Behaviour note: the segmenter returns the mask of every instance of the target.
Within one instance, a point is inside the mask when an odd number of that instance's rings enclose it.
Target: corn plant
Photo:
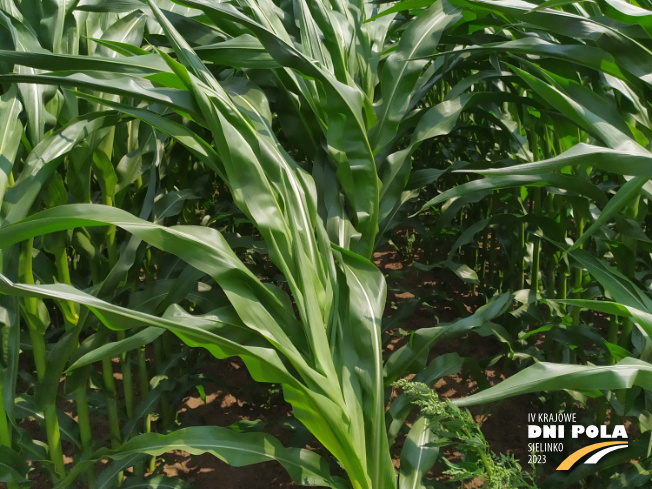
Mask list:
[[[119,485],[124,469],[133,465],[143,478],[143,458],[176,449],[213,454],[236,467],[276,459],[299,485],[374,489],[424,487],[424,477],[438,458],[424,417],[410,428],[397,474],[389,451],[412,410],[404,395],[386,413],[386,394],[394,381],[410,372],[427,385],[462,368],[457,354],[428,359],[432,347],[443,339],[483,330],[504,338],[521,333],[498,325],[516,298],[530,305],[541,297],[542,250],[553,249],[545,297],[552,308],[570,307],[571,324],[577,326],[582,306],[619,315],[613,331],[622,349],[629,352],[632,333],[649,342],[649,298],[633,281],[636,268],[620,262],[620,272],[586,250],[612,220],[631,225],[639,215],[630,202],[647,201],[648,123],[642,60],[648,61],[647,10],[630,10],[611,0],[588,10],[574,4],[557,7],[519,2],[447,0],[379,4],[372,2],[239,0],[234,2],[81,0],[73,2],[2,2],[4,87],[0,108],[3,118],[0,245],[2,256],[0,280],[3,358],[0,448],[10,467],[3,479],[19,488],[26,478],[25,458],[46,465],[57,488],[84,478],[96,487]],[[502,222],[519,223],[505,235],[518,278],[486,286],[487,303],[470,316],[416,331],[409,342],[384,360],[382,326],[387,283],[371,259],[421,189],[462,169],[467,173],[422,206],[423,210],[456,199],[439,217],[437,232],[468,205],[513,188],[522,188],[511,222],[497,216],[502,200],[496,197],[480,223],[471,223],[451,250],[456,250]],[[241,433],[222,427],[186,427],[163,434],[147,432],[152,403],[144,345],[153,343],[160,353],[157,364],[175,357],[164,341],[172,333],[190,348],[204,348],[217,358],[240,357],[256,381],[280,384],[294,416],[310,431],[333,460],[302,448],[285,447],[269,433]],[[564,349],[547,358],[566,363],[534,363],[495,387],[455,402],[460,406],[491,402],[524,393],[558,390],[618,391],[612,403],[624,415],[631,386],[651,386],[647,350],[610,359],[607,365],[581,365]],[[446,161],[446,168],[416,166],[420,153],[478,122],[490,124],[491,139],[503,142],[502,148],[467,163]],[[32,407],[45,418],[47,449],[21,435],[16,388],[21,330],[27,332],[37,378]],[[93,445],[85,410],[93,362],[100,362],[111,447]],[[79,446],[73,466],[64,466],[56,401],[61,376],[76,401],[78,418],[69,438]],[[241,230],[264,245],[262,262],[277,279],[263,281],[242,249]],[[582,294],[588,276],[597,281],[616,302],[596,301]],[[126,405],[118,405],[111,358],[121,357]],[[608,197],[595,181],[610,173],[620,175],[615,195]],[[141,400],[128,395],[131,364],[138,364]],[[565,217],[557,224],[538,217],[545,208],[563,209]],[[554,278],[566,257],[573,261],[570,281]],[[641,395],[636,406],[644,428],[649,407]],[[116,459],[99,477],[94,470],[96,460]],[[620,105],[638,108],[628,123]],[[228,226],[219,221],[221,205],[228,209]],[[497,232],[482,250],[497,250]],[[593,201],[603,210],[596,218],[589,208]],[[529,294],[522,281],[529,264]],[[202,210],[191,203],[201,193]],[[644,437],[635,454],[645,455]],[[643,28],[626,28],[643,18]],[[47,332],[58,327],[56,342]],[[200,294],[216,284],[217,293]]]

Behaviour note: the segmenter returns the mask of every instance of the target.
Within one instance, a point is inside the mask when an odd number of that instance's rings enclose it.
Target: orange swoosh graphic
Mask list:
[[[587,454],[594,451],[604,447],[615,445],[621,445],[626,444],[629,442],[615,441],[610,442],[604,442],[593,444],[578,450],[569,456],[558,466],[556,470],[568,470],[581,458]]]

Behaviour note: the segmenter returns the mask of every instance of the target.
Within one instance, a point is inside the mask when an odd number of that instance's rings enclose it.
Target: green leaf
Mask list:
[[[97,177],[105,199],[107,198],[112,199],[115,194],[116,187],[118,182],[118,178],[112,163],[108,157],[103,151],[100,150],[93,153],[93,168],[97,174]]]
[[[3,201],[20,143],[21,136],[23,132],[23,127],[18,117],[22,109],[22,107],[17,95],[17,90],[15,86],[11,86],[0,98],[0,122],[1,126],[0,133],[0,206]]]
[[[652,343],[652,313],[634,307],[607,301],[597,300],[570,299],[560,300],[552,300],[548,299],[547,302],[566,304],[584,308],[613,315],[624,317],[631,317],[641,328],[650,343]]]
[[[525,163],[503,168],[483,169],[474,171],[481,174],[490,175],[506,175],[510,174],[529,175],[538,175],[568,166],[593,167],[608,172],[624,175],[652,178],[652,167],[650,163],[652,157],[649,152],[642,149],[637,151],[632,147],[625,149],[617,150],[581,143],[559,155],[548,159],[530,163]]]
[[[29,471],[29,467],[25,459],[15,451],[8,447],[0,445],[0,482],[11,483],[22,483],[27,481],[27,475]]]
[[[248,34],[243,35],[215,44],[199,46],[195,49],[198,56],[204,61],[208,61],[215,64],[243,68],[270,69],[280,68],[281,66],[265,49],[258,39]]]
[[[436,440],[435,434],[431,431],[427,418],[422,416],[415,421],[407,436],[401,452],[401,459],[399,482],[399,489],[426,489],[422,480],[425,474],[431,469],[439,455],[439,448],[430,444]]]
[[[384,487],[394,476],[388,448],[385,424],[385,411],[381,332],[382,314],[386,293],[386,285],[381,272],[370,262],[355,254],[339,248],[349,290],[348,301],[349,305],[348,312],[342,322],[349,330],[348,334],[340,332],[341,341],[352,341],[356,354],[355,358],[346,359],[347,366],[358,377],[362,395],[365,430],[371,487]]]
[[[70,152],[75,146],[95,132],[100,131],[115,124],[119,120],[114,112],[99,112],[86,115],[74,120],[58,131],[48,136],[31,151],[15,184],[5,195],[4,208],[6,217],[3,225],[20,219],[27,215],[39,193],[49,180],[52,174],[62,161],[61,157]]]
[[[497,385],[473,395],[452,401],[459,406],[469,406],[492,402],[528,393],[559,390],[604,391],[619,389],[627,389],[637,386],[647,389],[652,388],[652,365],[644,361],[632,358],[626,358],[615,365],[597,366],[590,366],[548,363],[537,363],[513,375]]]
[[[606,203],[606,198],[603,192],[589,181],[572,175],[565,175],[553,173],[533,173],[521,174],[520,169],[528,164],[509,167],[509,171],[478,170],[479,173],[492,174],[500,172],[501,176],[491,176],[456,186],[431,199],[422,206],[419,213],[433,206],[446,201],[483,190],[508,188],[512,187],[529,186],[539,187],[548,186],[570,190],[588,196],[601,203]]]
[[[124,353],[146,345],[150,343],[160,336],[164,331],[162,328],[150,327],[133,335],[131,335],[122,340],[101,345],[100,347],[87,353],[76,360],[67,370],[69,372],[73,370],[104,359],[111,359],[119,356]]]
[[[431,6],[433,4],[433,0],[403,0],[377,14],[373,17],[364,22],[372,22],[377,19],[394,13],[401,12],[406,10],[417,9]]]
[[[392,140],[398,129],[400,123],[406,115],[407,110],[414,95],[415,88],[424,68],[429,62],[424,59],[418,59],[432,54],[438,44],[444,30],[456,22],[461,18],[461,10],[442,0],[434,3],[431,7],[415,18],[402,35],[396,51],[389,56],[382,70],[380,83],[381,89],[381,100],[377,110],[377,122],[370,131],[370,144],[375,154]]]
[[[639,195],[642,188],[649,180],[642,177],[636,177],[625,183],[609,201],[600,214],[600,215],[582,235],[578,238],[570,249],[571,250],[577,249],[599,230],[603,226],[608,223],[615,214],[621,211],[626,207],[631,204],[635,197]]]
[[[97,461],[107,458],[118,460],[132,455],[145,453],[155,457],[174,450],[182,450],[194,455],[209,453],[232,466],[239,467],[274,460],[278,461],[288,472],[294,481],[304,486],[324,486],[337,489],[346,487],[341,479],[331,476],[326,463],[319,455],[306,449],[286,448],[272,435],[254,432],[240,433],[228,429],[215,426],[199,426],[181,429],[166,435],[150,433],[137,436],[126,442],[118,450],[100,449],[89,458],[75,465],[68,475],[55,486],[56,489],[62,489],[69,486],[81,473]]]
[[[90,489],[111,489],[115,487],[115,483],[119,475],[126,469],[133,466],[137,463],[142,461],[148,456],[145,454],[135,454],[133,455],[110,463],[99,475],[90,486]],[[185,486],[174,479],[169,479],[163,476],[156,476],[149,479],[154,483],[150,486],[146,482],[136,478],[129,477],[121,487],[134,487],[138,483],[143,483],[145,488],[153,488],[157,487],[175,489],[191,489]],[[156,485],[159,480],[161,484],[158,486]],[[171,485],[176,481],[177,485]]]
[[[598,281],[605,289],[606,292],[617,302],[621,304],[645,311],[652,311],[652,300],[630,280],[605,261],[594,256],[583,250],[575,250],[567,252],[570,256],[588,270],[592,277]]]

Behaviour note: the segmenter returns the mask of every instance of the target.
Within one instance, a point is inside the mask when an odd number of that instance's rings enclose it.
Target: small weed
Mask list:
[[[393,385],[401,388],[413,404],[420,407],[420,415],[427,418],[429,428],[438,438],[433,444],[441,448],[450,447],[461,454],[459,463],[444,458],[443,463],[449,468],[442,473],[451,477],[451,481],[468,481],[478,478],[485,478],[484,489],[536,489],[536,485],[531,475],[523,471],[517,460],[510,454],[497,454],[491,451],[479,426],[474,422],[471,414],[468,410],[460,408],[448,400],[440,400],[436,393],[425,384],[401,379]]]

